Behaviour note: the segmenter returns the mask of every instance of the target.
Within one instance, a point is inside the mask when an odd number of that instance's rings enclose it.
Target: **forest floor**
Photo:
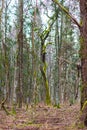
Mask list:
[[[67,104],[68,105],[63,105],[59,108],[57,108],[50,106],[46,106],[42,104],[36,106],[29,106],[27,112],[25,108],[21,109],[17,109],[16,114],[14,115],[6,115],[6,113],[2,110],[0,110],[0,130],[87,130],[84,126],[78,125],[75,124],[78,122],[78,121],[80,113],[80,108],[78,104],[77,104],[70,106]]]

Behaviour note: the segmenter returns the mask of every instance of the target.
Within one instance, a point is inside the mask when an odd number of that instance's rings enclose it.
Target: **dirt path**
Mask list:
[[[77,105],[68,106],[70,105],[64,105],[59,109],[55,108],[42,105],[41,105],[34,107],[29,107],[28,111],[26,111],[25,109],[19,110],[18,108],[16,115],[14,116],[10,116],[12,115],[7,116],[4,111],[0,111],[0,130],[78,130],[76,127],[75,129],[75,124],[78,119],[79,113],[79,105],[77,104]],[[81,130],[87,130],[84,128],[80,128],[78,129]]]

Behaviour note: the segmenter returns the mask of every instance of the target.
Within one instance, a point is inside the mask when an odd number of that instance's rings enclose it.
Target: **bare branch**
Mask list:
[[[48,24],[48,28],[43,31],[40,37],[43,41],[45,41],[49,35],[50,32],[52,27],[56,20],[58,16],[57,15],[57,14],[59,10],[57,8],[57,12],[54,14],[53,15],[51,18],[52,19],[48,21],[49,25]],[[44,33],[45,31],[45,35]],[[51,22],[50,23],[50,21],[51,21]]]
[[[60,9],[64,11],[67,15],[74,23],[75,24],[79,27],[80,30],[81,26],[78,22],[74,17],[74,16],[71,15],[68,10],[61,5],[58,1],[59,0],[51,0],[54,2],[58,5]]]
[[[79,61],[76,63],[70,61],[62,57],[57,57],[58,61],[59,59],[62,65],[65,61],[67,64],[74,65],[77,67],[78,65],[82,66],[81,65],[80,61]]]

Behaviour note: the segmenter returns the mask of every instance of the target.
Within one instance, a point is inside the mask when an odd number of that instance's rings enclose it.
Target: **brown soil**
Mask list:
[[[29,106],[28,110],[26,112],[26,109],[17,109],[17,113],[13,116],[14,115],[6,115],[6,113],[2,110],[0,110],[0,130],[87,130],[84,126],[80,124],[81,125],[75,125],[78,124],[79,115],[80,115],[79,105],[77,104],[71,106],[67,105],[62,105],[61,108],[55,108],[51,106],[46,106],[42,104],[41,104],[37,106]]]

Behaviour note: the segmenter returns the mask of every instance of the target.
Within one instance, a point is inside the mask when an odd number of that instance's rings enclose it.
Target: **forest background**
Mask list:
[[[15,1],[11,0],[2,0],[0,3],[0,101],[2,105],[6,101],[8,104],[22,107],[23,104],[27,104],[27,105],[32,103],[36,104],[40,102],[44,102],[47,104],[51,104],[59,107],[61,103],[68,102],[71,104],[75,103],[76,101],[80,101],[81,75],[80,67],[81,63],[79,56],[80,44],[80,33],[78,28],[64,11],[59,8],[57,4],[53,3],[51,0],[47,1],[39,0],[28,0],[30,1],[24,0]],[[75,0],[69,1],[60,0],[61,5],[71,14],[74,15],[78,22],[80,21],[80,13],[79,2]]]

